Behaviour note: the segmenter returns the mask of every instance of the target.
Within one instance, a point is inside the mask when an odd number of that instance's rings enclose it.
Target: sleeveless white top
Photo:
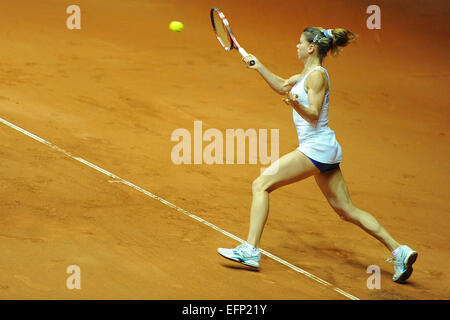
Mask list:
[[[304,86],[306,80],[310,73],[318,69],[324,70],[327,76],[329,88],[325,95],[323,105],[317,122],[314,126],[305,120],[293,109],[293,118],[296,128],[299,141],[299,146],[297,149],[313,160],[320,162],[329,164],[340,163],[342,160],[342,150],[336,139],[334,131],[328,127],[328,114],[329,104],[330,82],[328,74],[325,68],[318,66],[309,71],[304,77],[293,86],[290,92],[298,95],[297,101],[305,107],[309,108],[308,94]]]

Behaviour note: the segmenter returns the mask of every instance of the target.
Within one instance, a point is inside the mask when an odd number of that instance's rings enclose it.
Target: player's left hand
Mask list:
[[[292,105],[296,100],[297,102],[298,96],[299,95],[295,94],[289,93],[287,97],[288,98],[284,98],[281,100],[287,104],[287,105],[292,106]]]
[[[287,96],[289,100],[296,101],[297,101],[298,97],[298,95],[296,94],[291,93],[293,92],[289,92],[288,96]]]

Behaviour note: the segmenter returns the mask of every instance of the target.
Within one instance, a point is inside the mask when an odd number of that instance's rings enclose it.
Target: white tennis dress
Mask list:
[[[297,149],[313,160],[328,164],[340,163],[342,160],[342,150],[336,139],[334,131],[329,128],[328,123],[329,96],[330,90],[330,82],[328,74],[325,68],[318,66],[309,71],[302,79],[293,86],[290,92],[298,95],[298,102],[308,109],[309,107],[308,95],[304,85],[304,84],[309,74],[315,70],[320,69],[324,70],[327,76],[329,87],[328,91],[326,92],[322,108],[316,125],[314,126],[305,120],[293,109],[293,118],[296,128],[299,141],[299,146]]]

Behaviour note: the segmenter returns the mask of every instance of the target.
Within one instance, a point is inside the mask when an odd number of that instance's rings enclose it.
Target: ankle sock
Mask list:
[[[392,252],[393,256],[396,256],[401,250],[401,246],[400,246],[397,248]]]
[[[247,248],[250,252],[255,254],[259,252],[259,249],[256,248],[252,245],[248,243],[246,243],[246,246]]]

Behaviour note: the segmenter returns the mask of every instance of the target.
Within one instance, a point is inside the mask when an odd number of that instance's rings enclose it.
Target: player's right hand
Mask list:
[[[243,61],[245,62],[247,67],[251,69],[256,69],[261,66],[261,64],[260,62],[254,55],[250,54],[244,57],[243,56]],[[250,61],[252,61],[252,59],[255,63],[254,65],[250,65]]]

